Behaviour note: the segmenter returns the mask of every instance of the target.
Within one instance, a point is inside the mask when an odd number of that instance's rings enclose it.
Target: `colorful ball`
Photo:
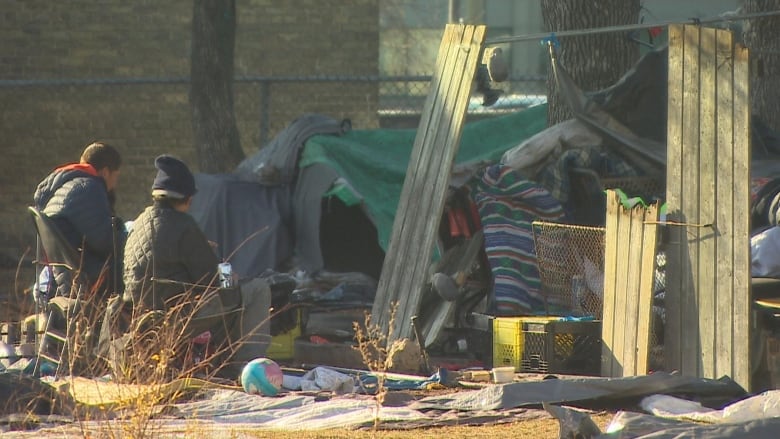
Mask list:
[[[260,394],[266,396],[273,396],[277,395],[282,386],[283,378],[283,373],[280,366],[272,360],[267,358],[258,358],[251,361],[245,365],[242,371],[240,381],[245,392],[252,394]]]

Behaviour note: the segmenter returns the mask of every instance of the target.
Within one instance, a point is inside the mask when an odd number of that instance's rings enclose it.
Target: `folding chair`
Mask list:
[[[203,287],[203,294],[219,296],[223,309],[214,313],[196,316],[188,314],[193,311],[182,307],[181,312],[170,309],[166,311],[159,310],[135,311],[123,331],[117,331],[119,325],[112,325],[112,320],[117,321],[122,308],[129,305],[117,297],[110,301],[101,336],[101,343],[107,343],[100,350],[117,381],[131,380],[138,383],[149,378],[130,367],[128,362],[141,363],[147,362],[166,343],[165,347],[172,349],[176,353],[168,373],[192,371],[213,352],[212,335],[220,342],[228,339],[235,318],[244,310],[239,287]],[[151,282],[177,285],[185,289],[195,287],[191,284],[167,279],[152,278]],[[184,340],[170,339],[173,334],[184,335]],[[205,370],[211,367],[207,362],[199,366]],[[210,332],[215,328],[220,328],[221,324],[224,332],[218,330],[216,334]],[[137,375],[126,376],[128,370]],[[165,322],[164,329],[159,328]]]
[[[55,374],[59,373],[65,359],[74,335],[72,332],[74,319],[78,315],[83,294],[89,287],[87,280],[80,274],[81,258],[80,253],[71,245],[61,232],[55,222],[48,216],[33,206],[27,209],[31,215],[37,234],[36,267],[47,267],[60,268],[60,283],[68,283],[69,289],[67,297],[62,295],[48,298],[42,301],[36,301],[37,315],[46,314],[46,319],[43,331],[38,341],[36,373],[42,358],[58,365]],[[36,291],[38,288],[38,277],[36,277]],[[62,321],[57,325],[58,318]]]

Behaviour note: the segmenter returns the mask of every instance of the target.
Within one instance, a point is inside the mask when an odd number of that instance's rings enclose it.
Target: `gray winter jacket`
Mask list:
[[[192,285],[217,286],[216,273],[219,261],[204,235],[193,218],[189,214],[177,211],[164,202],[156,202],[151,206],[146,208],[133,223],[133,229],[128,237],[124,255],[124,277],[125,287],[124,300],[149,309],[166,311],[169,307],[188,300],[181,293],[198,293],[203,290]]]

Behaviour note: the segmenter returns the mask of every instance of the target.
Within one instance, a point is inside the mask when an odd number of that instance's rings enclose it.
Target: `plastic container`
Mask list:
[[[561,320],[561,317],[495,317],[492,321],[492,367],[514,366],[515,371],[520,371],[523,357],[523,351],[524,341],[522,328],[525,322],[545,322]]]
[[[514,381],[515,372],[515,368],[512,366],[507,366],[503,367],[496,367],[492,369],[493,382],[497,383],[508,383]]]
[[[226,261],[222,263],[218,264],[218,269],[221,287],[224,288],[229,288],[233,286],[233,278],[232,265]]]

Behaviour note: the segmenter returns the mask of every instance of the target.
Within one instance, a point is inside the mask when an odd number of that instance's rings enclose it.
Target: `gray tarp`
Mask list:
[[[219,246],[217,252],[219,257],[232,263],[234,272],[245,278],[257,276],[267,269],[273,269],[292,255],[293,242],[290,229],[291,207],[292,199],[290,186],[267,186],[241,181],[230,175],[195,174],[197,190],[190,212],[209,240],[216,242]]]
[[[625,439],[735,439],[740,438],[763,439],[770,439],[777,438],[780,427],[780,418],[768,418],[729,424],[701,424],[673,419],[667,419],[641,413],[620,411],[616,414],[607,427],[607,431],[602,433],[587,414],[571,408],[551,406],[546,409],[560,421],[560,438]]]
[[[416,409],[463,410],[492,410],[541,405],[543,403],[578,403],[575,405],[604,407],[617,402],[624,404],[632,399],[638,402],[642,397],[654,394],[689,394],[726,401],[732,401],[744,396],[745,391],[731,379],[723,378],[716,380],[688,377],[658,372],[647,376],[619,378],[552,379],[533,382],[521,382],[487,387],[475,392],[468,392],[423,398],[414,405]]]
[[[632,412],[621,411],[615,415],[602,434],[587,413],[567,407],[545,406],[546,410],[559,420],[561,431],[560,437],[627,438],[660,438],[667,439],[682,438],[725,439],[749,437],[754,438],[776,438],[780,427],[780,417],[777,417],[780,406],[780,391],[770,391],[726,405],[721,411],[705,408],[694,402],[663,395],[654,395],[644,398],[641,405],[644,410],[655,414],[655,416]]]
[[[624,439],[682,439],[686,438],[705,439],[735,439],[740,438],[763,439],[773,439],[780,436],[780,418],[763,419],[740,423],[728,424],[713,424],[705,425],[660,418],[653,416],[630,412],[621,412],[612,420],[611,424],[619,424],[623,427],[619,430],[594,437],[601,439],[617,438]]]
[[[660,171],[665,172],[666,162],[666,145],[668,48],[664,47],[647,53],[613,85],[605,89],[588,93],[582,91],[555,57],[551,60],[559,91],[569,105],[575,117],[612,142],[607,143],[611,150],[649,174]],[[753,178],[776,175],[780,167],[780,135],[769,128],[754,115],[751,119],[753,154],[751,174]]]

